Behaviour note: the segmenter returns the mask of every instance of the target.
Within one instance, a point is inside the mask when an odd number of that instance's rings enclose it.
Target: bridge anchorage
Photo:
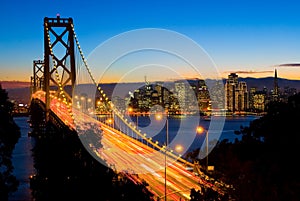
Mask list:
[[[144,181],[149,183],[149,189],[158,197],[163,197],[165,191],[160,188],[163,184],[164,173],[162,168],[164,164],[163,158],[167,154],[168,162],[168,169],[167,178],[176,180],[175,175],[179,175],[182,182],[175,183],[171,180],[167,182],[168,193],[173,192],[177,192],[173,196],[174,200],[184,199],[188,201],[189,197],[186,188],[198,190],[202,188],[210,188],[221,194],[225,193],[221,183],[209,183],[209,177],[203,173],[199,171],[198,165],[194,168],[194,164],[182,158],[181,156],[165,146],[153,141],[146,133],[142,133],[137,126],[128,121],[125,115],[115,106],[108,96],[95,80],[84,56],[75,32],[72,18],[62,18],[58,16],[55,18],[44,18],[44,60],[37,60],[33,61],[32,93],[32,100],[44,111],[45,123],[51,121],[59,126],[67,127],[71,130],[76,130],[78,135],[82,136],[92,129],[90,125],[93,125],[100,134],[92,133],[96,136],[101,135],[103,147],[94,145],[86,142],[85,146],[93,156],[106,161],[110,167],[114,166],[118,171],[131,172],[135,170],[142,172],[138,177],[125,173],[128,177],[138,183]],[[82,91],[77,90],[76,81],[76,71],[78,71],[78,59],[82,62],[84,68],[79,70],[86,71],[94,91],[92,96],[83,95]],[[103,119],[96,115],[98,109],[97,105],[100,100],[104,106],[104,110],[108,112]],[[197,171],[197,175],[186,168],[186,165]],[[81,123],[75,125],[75,119],[80,119]],[[80,57],[75,59],[77,49]],[[80,129],[83,133],[78,133]],[[89,125],[85,125],[88,121]]]

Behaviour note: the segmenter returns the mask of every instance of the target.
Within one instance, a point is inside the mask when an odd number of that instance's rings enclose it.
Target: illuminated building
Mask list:
[[[235,73],[231,73],[226,81],[225,86],[225,104],[226,104],[225,108],[229,111],[235,113],[233,112],[240,111],[246,111],[248,108],[248,95],[247,86],[246,82],[238,82],[238,75]]]

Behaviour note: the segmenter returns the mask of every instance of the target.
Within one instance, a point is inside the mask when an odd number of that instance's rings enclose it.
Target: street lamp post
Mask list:
[[[114,126],[115,122],[114,123],[115,119],[114,112],[112,110],[112,126],[114,130],[115,124]]]
[[[138,114],[136,112],[136,125],[138,131]]]
[[[206,129],[205,133],[206,131],[206,167],[208,171],[208,132]]]
[[[196,130],[197,130],[197,133],[200,133],[205,132],[206,138],[206,168],[208,171],[208,130],[207,130],[200,126],[198,126]]]
[[[165,201],[167,201],[167,157],[168,141],[168,116],[166,113],[166,142],[165,157]]]
[[[165,181],[165,187],[164,191],[165,197],[164,195],[164,200],[167,201],[167,157],[168,141],[168,134],[169,136],[168,131],[168,114],[166,111],[166,129],[165,144],[165,154],[164,159],[165,165],[164,163],[165,169],[164,173]],[[159,120],[163,119],[162,118],[162,117],[159,113],[157,116],[156,114],[156,119]]]

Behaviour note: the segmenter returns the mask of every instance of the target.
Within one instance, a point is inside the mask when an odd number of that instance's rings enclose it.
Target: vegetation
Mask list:
[[[227,141],[223,141],[218,144],[209,156],[210,164],[215,166],[216,171],[213,174],[213,176],[219,178],[229,184],[233,184],[234,188],[229,194],[236,200],[250,201],[251,200],[277,201],[282,200],[299,200],[300,196],[300,165],[298,161],[299,157],[300,137],[300,129],[299,125],[300,113],[300,93],[290,97],[287,103],[279,102],[271,102],[267,107],[267,114],[264,116],[251,122],[249,127],[242,128],[238,133],[242,136],[241,140],[237,140],[233,143]],[[200,193],[194,197],[190,200],[194,201],[199,199]],[[212,200],[210,199],[202,199],[205,200]]]
[[[11,159],[14,147],[18,140],[20,136],[20,132],[18,127],[13,120],[11,113],[12,113],[13,104],[8,101],[8,96],[6,91],[2,88],[0,83],[0,200],[4,201],[8,199],[9,194],[17,190],[18,186],[18,182],[15,176],[12,175],[13,167]]]

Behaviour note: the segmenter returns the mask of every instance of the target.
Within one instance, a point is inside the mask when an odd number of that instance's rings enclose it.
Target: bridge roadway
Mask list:
[[[99,149],[94,148],[92,144],[88,145],[90,149],[100,158],[105,161],[109,166],[113,167],[131,180],[136,183],[142,183],[143,180],[149,184],[148,189],[157,197],[163,198],[165,194],[165,171],[164,167],[165,163],[163,151],[158,151],[131,137],[109,126],[104,124],[89,116],[73,109],[73,113],[77,120],[74,122],[80,122],[77,126],[82,127],[80,129],[85,130],[97,127],[102,134],[101,141],[103,147]],[[167,195],[168,200],[190,200],[190,191],[193,187],[196,190],[201,190],[201,187],[211,188],[221,194],[224,193],[223,189],[224,184],[217,182],[210,182],[209,178],[203,174],[197,176],[192,172],[186,169],[186,165],[175,158],[167,157]],[[51,110],[67,125],[72,129],[75,129],[75,125],[66,105],[55,98],[52,98],[50,106]],[[44,92],[38,92],[32,96],[44,102]]]

